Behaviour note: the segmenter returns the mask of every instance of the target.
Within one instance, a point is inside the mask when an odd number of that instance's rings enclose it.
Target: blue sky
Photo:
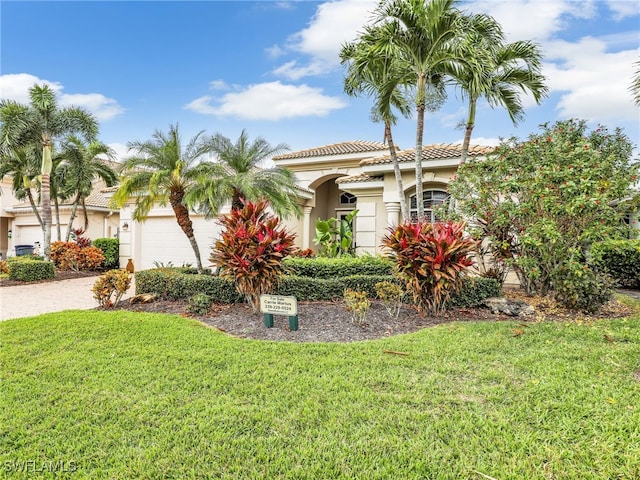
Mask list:
[[[363,0],[230,2],[106,1],[39,2],[3,0],[0,4],[1,31],[0,96],[28,103],[27,90],[34,83],[47,82],[57,90],[60,103],[86,107],[100,119],[100,139],[125,156],[127,141],[149,139],[156,128],[164,131],[177,122],[185,140],[202,130],[236,139],[244,127],[252,138],[262,136],[274,145],[284,141],[293,151],[349,140],[382,141],[382,127],[369,121],[370,100],[348,98],[342,91],[343,72],[337,56],[342,43],[351,40],[368,20],[376,2]],[[640,109],[633,105],[629,90],[634,62],[640,58],[640,8],[636,0],[605,1],[527,0],[481,0],[460,3],[460,8],[474,13],[487,12],[501,22],[509,40],[528,39],[539,43],[545,55],[544,71],[551,93],[541,106],[528,104],[526,120],[514,128],[505,112],[480,105],[472,144],[496,144],[499,137],[526,137],[542,123],[573,117],[613,127],[622,127],[636,145],[640,142]],[[453,89],[444,107],[426,118],[425,143],[459,143],[463,132],[455,126],[464,118],[464,103]],[[415,120],[400,121],[394,132],[396,143],[405,149],[415,145]]]

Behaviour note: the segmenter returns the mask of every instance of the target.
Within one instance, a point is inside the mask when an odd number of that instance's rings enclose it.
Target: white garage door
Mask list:
[[[196,267],[195,255],[189,241],[173,216],[171,217],[149,217],[141,226],[141,266],[136,265],[136,269],[141,270],[154,268],[154,261],[167,265],[170,261],[174,266],[181,266],[186,263]],[[214,241],[220,228],[214,220],[207,220],[197,217],[192,219],[194,231],[200,252],[203,266],[209,266],[209,258]]]
[[[42,228],[38,225],[33,226],[31,225],[16,225],[14,224],[12,228],[12,247],[7,251],[8,256],[15,256],[15,245],[34,245],[36,242],[43,243],[43,235]]]

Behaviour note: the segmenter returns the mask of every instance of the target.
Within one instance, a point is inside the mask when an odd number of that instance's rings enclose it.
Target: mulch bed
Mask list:
[[[299,326],[298,331],[290,331],[287,316],[275,316],[273,328],[265,327],[262,314],[253,312],[247,304],[214,304],[204,316],[188,315],[187,302],[160,300],[147,304],[133,303],[129,300],[122,301],[116,308],[140,312],[169,313],[196,319],[211,327],[236,337],[264,340],[302,342],[349,342],[376,339],[413,332],[428,327],[456,321],[516,321],[520,323],[548,320],[579,321],[592,321],[598,319],[626,317],[633,314],[633,309],[612,300],[596,315],[588,315],[559,308],[551,298],[528,297],[516,290],[506,291],[507,296],[524,300],[536,307],[536,314],[526,317],[513,317],[492,313],[484,307],[450,310],[438,318],[420,314],[410,306],[402,309],[397,319],[391,318],[381,301],[373,301],[364,325],[356,325],[341,301],[327,302],[298,302]]]

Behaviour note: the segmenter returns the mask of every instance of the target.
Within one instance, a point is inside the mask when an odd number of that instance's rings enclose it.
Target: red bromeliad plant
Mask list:
[[[425,310],[434,315],[441,313],[452,293],[459,291],[464,272],[474,263],[470,256],[477,248],[478,242],[464,235],[464,223],[447,222],[441,223],[417,222],[419,223],[406,223],[389,229],[389,234],[384,237],[383,246],[390,248],[395,254],[397,268],[401,277],[406,283],[406,289],[413,294],[414,301],[420,312]]]
[[[294,243],[295,235],[289,234],[280,224],[279,219],[266,211],[268,203],[263,200],[256,203],[246,202],[243,209],[233,209],[230,214],[221,216],[218,221],[224,228],[220,240],[216,241],[210,261],[220,269],[220,274],[235,281],[238,291],[245,296],[248,302],[257,313],[259,306],[259,295],[273,291],[283,272],[282,260],[294,251]]]

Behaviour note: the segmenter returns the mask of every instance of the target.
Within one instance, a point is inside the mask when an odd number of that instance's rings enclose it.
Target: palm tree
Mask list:
[[[88,229],[88,217],[85,202],[86,197],[91,194],[95,179],[101,179],[107,187],[115,185],[117,181],[117,174],[108,162],[115,158],[113,150],[103,143],[96,141],[86,144],[78,136],[70,136],[62,143],[62,150],[59,156],[61,163],[57,170],[62,182],[60,188],[62,196],[66,198],[73,196],[72,210],[68,224],[65,241],[69,241],[72,230],[72,225],[75,218],[78,206],[82,206],[84,217],[84,230]]]
[[[198,204],[202,212],[208,217],[216,215],[221,207],[230,201],[232,209],[243,209],[245,199],[254,202],[264,199],[269,201],[272,209],[282,217],[287,217],[292,213],[299,217],[302,211],[296,200],[295,177],[291,171],[281,167],[261,168],[262,162],[289,149],[284,143],[272,146],[261,136],[250,142],[247,131],[243,129],[240,136],[235,143],[218,133],[209,139],[210,150],[217,156],[217,161],[203,163],[199,169],[200,178],[199,185],[188,194],[189,204]]]
[[[133,195],[136,199],[133,218],[139,221],[145,220],[154,204],[158,203],[163,206],[169,203],[172,208],[178,224],[188,239],[195,254],[198,270],[203,271],[200,253],[194,233],[193,226],[189,211],[194,205],[188,202],[186,197],[196,187],[202,168],[197,162],[205,158],[211,151],[211,144],[204,136],[202,131],[197,134],[183,147],[178,127],[171,125],[168,134],[156,130],[151,140],[128,142],[128,148],[136,153],[125,160],[121,168],[122,183],[114,195],[114,201],[118,207],[122,207]]]
[[[419,200],[422,194],[422,148],[424,132],[424,116],[428,105],[430,92],[437,98],[444,98],[444,79],[456,75],[469,61],[460,45],[465,29],[469,27],[469,18],[456,8],[457,0],[383,0],[376,11],[376,23],[391,25],[385,30],[389,33],[379,42],[378,49],[381,55],[396,57],[403,64],[401,77],[389,79],[396,84],[412,85],[415,90],[416,111],[417,115],[415,161],[416,191]],[[500,32],[494,32],[495,22],[477,23],[473,26],[488,37],[497,36]],[[417,201],[418,218],[424,217],[424,206],[422,201]]]
[[[75,133],[79,134],[88,141],[93,141],[98,134],[98,125],[96,119],[88,112],[77,107],[62,108],[58,107],[54,91],[47,85],[35,85],[29,89],[30,104],[26,105],[10,100],[0,100],[0,144],[5,148],[20,148],[37,146],[42,149],[41,165],[40,170],[41,198],[44,256],[48,260],[51,240],[51,226],[52,222],[50,177],[52,169],[52,147],[55,140],[63,135]]]
[[[36,218],[42,227],[43,223],[32,190],[36,183],[36,179],[39,173],[40,161],[38,154],[31,146],[12,149],[11,148],[3,149],[0,155],[0,180],[5,176],[10,176],[12,179],[12,190],[17,200],[21,200],[28,199],[29,203]]]
[[[632,83],[630,87],[630,90],[633,96],[634,101],[637,106],[640,106],[640,59],[634,63],[636,69],[632,79]]]
[[[466,161],[472,132],[475,124],[477,101],[483,96],[492,108],[499,106],[504,107],[515,126],[523,118],[524,114],[520,93],[530,93],[538,105],[547,94],[549,89],[545,84],[545,79],[541,72],[542,55],[538,46],[531,41],[518,41],[506,44],[494,37],[486,38],[477,29],[471,28],[467,30],[465,47],[469,58],[476,59],[468,67],[460,70],[454,79],[468,100],[468,109],[462,151],[462,164]],[[481,22],[496,21],[490,18],[482,18]],[[495,31],[499,31],[500,27],[496,24]],[[472,25],[475,19],[471,19]]]
[[[344,80],[344,91],[351,96],[357,96],[363,94],[376,98],[372,110],[372,120],[384,122],[384,141],[388,142],[390,154],[392,160],[403,221],[410,220],[410,214],[404,194],[403,182],[392,133],[392,125],[395,125],[397,119],[392,110],[393,106],[407,119],[411,113],[409,104],[402,91],[400,86],[388,81],[389,78],[397,78],[399,75],[397,71],[400,67],[393,57],[377,54],[376,46],[387,25],[377,26],[378,27],[366,26],[364,33],[360,35],[358,41],[344,44],[339,55],[343,65],[348,64],[347,73]]]

